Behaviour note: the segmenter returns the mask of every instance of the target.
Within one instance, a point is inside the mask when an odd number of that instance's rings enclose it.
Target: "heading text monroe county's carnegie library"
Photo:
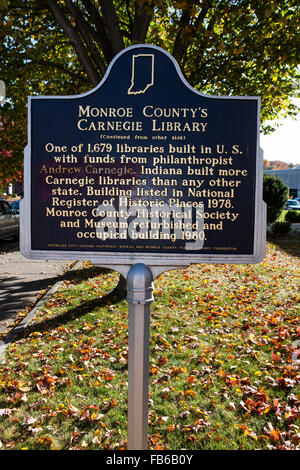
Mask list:
[[[119,131],[123,130],[128,131],[143,131],[143,121],[128,120],[122,121],[108,120],[107,118],[134,118],[134,112],[133,107],[123,108],[102,108],[78,105],[78,116],[83,118],[78,120],[77,126],[80,131]],[[207,118],[208,114],[208,109],[199,107],[193,108],[156,108],[151,105],[143,106],[142,113],[143,116],[151,119],[152,125],[151,132],[205,132],[208,122],[190,121],[183,122],[179,121],[162,121],[161,118],[172,118],[176,117],[186,119]],[[96,118],[101,117],[105,118],[104,120],[91,121],[87,118]]]

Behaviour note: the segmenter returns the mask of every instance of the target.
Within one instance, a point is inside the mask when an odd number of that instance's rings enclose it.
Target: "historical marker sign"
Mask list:
[[[255,263],[263,258],[265,246],[265,211],[262,199],[262,159],[259,154],[259,97],[222,97],[205,95],[190,87],[181,75],[178,65],[170,55],[161,49],[153,46],[140,45],[131,47],[121,52],[112,62],[103,81],[91,92],[81,95],[63,97],[47,96],[29,98],[29,114],[28,145],[25,151],[25,192],[22,222],[21,248],[24,255],[31,258],[88,259],[103,265],[129,265],[140,262],[150,265],[171,266],[202,262]]]
[[[219,97],[200,94],[186,83],[174,59],[162,49],[152,46],[141,45],[127,48],[113,60],[102,82],[92,91],[83,95],[63,97],[29,97],[29,141],[25,151],[24,201],[21,205],[21,250],[24,256],[32,258],[88,259],[95,264],[114,268],[127,277],[127,300],[129,305],[128,430],[128,449],[147,449],[147,431],[150,304],[153,300],[153,278],[165,270],[194,263],[256,263],[264,256],[266,227],[265,206],[262,200],[262,159],[259,155],[259,99],[254,97]]]

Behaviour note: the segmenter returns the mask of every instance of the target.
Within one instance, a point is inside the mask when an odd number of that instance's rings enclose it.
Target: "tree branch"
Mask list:
[[[195,23],[194,25],[196,29],[198,29],[199,25],[202,24],[206,16],[209,9],[210,8],[212,7],[212,3],[211,0],[207,0],[203,5],[201,11],[196,19]]]
[[[153,16],[153,1],[150,6],[148,3],[141,6],[140,2],[136,1],[135,13],[133,29],[132,38],[132,43],[144,43],[146,37],[150,22]]]
[[[178,28],[178,31],[175,40],[172,54],[177,61],[179,63],[180,63],[186,49],[186,47],[187,49],[185,35],[186,37],[186,31],[189,25],[191,16],[192,4],[192,3],[189,4],[187,8],[182,11],[182,13]]]
[[[114,56],[113,50],[106,32],[104,23],[98,11],[93,3],[89,0],[82,0],[85,7],[90,16],[90,20],[94,23],[96,30],[92,33],[94,38],[100,45],[106,61],[110,63]]]
[[[58,22],[69,39],[77,54],[80,61],[92,84],[95,86],[99,83],[100,77],[98,73],[94,68],[85,46],[77,33],[73,28],[65,16],[61,8],[58,6],[57,1],[53,0],[46,0],[48,7],[52,13],[55,18]]]
[[[78,8],[73,4],[71,0],[65,0],[65,2],[69,11],[76,21],[76,24],[78,28],[94,62],[99,71],[102,76],[105,75],[106,67],[91,37],[92,32],[90,27],[87,21],[83,18],[82,14]]]
[[[173,50],[173,54],[175,58],[179,63],[182,62],[186,55],[189,43],[188,37],[194,30],[194,35],[203,23],[203,21],[209,9],[212,5],[211,0],[207,0],[203,2],[201,10],[194,23],[191,23],[191,14],[193,6],[195,2],[191,1],[187,8],[183,12],[180,21],[178,32],[175,41]]]
[[[129,21],[129,28],[131,32],[133,31],[133,27],[134,23],[133,19],[131,15],[130,8],[130,0],[125,0],[126,2],[126,9]]]
[[[114,55],[121,51],[124,47],[123,37],[120,28],[118,18],[113,2],[110,0],[99,0],[102,7],[103,15],[103,19],[110,41]]]

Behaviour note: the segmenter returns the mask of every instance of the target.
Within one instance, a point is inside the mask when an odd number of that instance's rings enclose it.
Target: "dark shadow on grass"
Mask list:
[[[73,284],[79,283],[92,277],[95,277],[102,274],[113,272],[113,270],[108,268],[94,267],[86,268],[67,272],[63,277],[63,280],[67,280],[72,281]],[[118,284],[110,294],[116,301],[125,298],[126,294],[126,279],[121,275],[120,275]]]
[[[48,331],[63,325],[92,311],[96,308],[100,308],[105,306],[108,304],[115,304],[124,299],[124,280],[126,284],[126,281],[121,275],[119,282],[115,288],[110,292],[102,297],[93,299],[82,303],[76,307],[66,310],[63,314],[51,319],[46,319],[38,323],[25,326],[21,323],[8,333],[4,341],[5,344],[12,343],[22,337],[25,338],[29,336],[32,332],[39,332]],[[77,278],[79,282],[91,278],[91,275],[95,273],[95,277],[98,274],[111,271],[111,270],[103,268],[93,268],[83,269],[71,272],[68,272],[66,276],[63,276],[63,279],[72,279],[73,283]]]
[[[284,251],[288,254],[292,256],[300,258],[300,232],[292,232],[285,234],[277,234],[267,233],[267,240],[272,243],[279,247],[277,249]]]
[[[112,270],[107,269],[92,267],[70,270],[60,274],[56,274],[45,277],[31,276],[30,273],[19,275],[0,275],[0,320],[1,338],[5,333],[6,325],[12,324],[17,322],[17,312],[28,312],[33,309],[41,297],[55,284],[62,281],[71,281],[73,285],[78,284],[87,279],[101,275]],[[18,269],[16,264],[16,270]]]
[[[112,272],[112,270],[107,268],[96,267],[92,266],[93,267],[71,270],[67,272],[60,277],[62,278],[57,280],[68,280],[73,282],[74,283],[79,283],[92,277],[95,277],[101,274],[105,274],[111,272]]]
[[[108,272],[112,270],[102,268],[90,267],[90,268],[71,270],[59,275],[46,277],[42,277],[39,279],[23,276],[13,276],[0,278],[0,321],[3,322],[15,321],[16,313],[27,309],[32,309],[39,299],[41,291],[46,291],[58,282],[65,281],[70,281],[76,285],[88,279]]]

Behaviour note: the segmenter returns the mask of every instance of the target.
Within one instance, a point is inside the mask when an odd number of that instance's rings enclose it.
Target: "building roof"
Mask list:
[[[275,170],[265,170],[265,174],[277,176],[279,178],[290,188],[300,190],[300,164],[299,166],[295,168]]]

